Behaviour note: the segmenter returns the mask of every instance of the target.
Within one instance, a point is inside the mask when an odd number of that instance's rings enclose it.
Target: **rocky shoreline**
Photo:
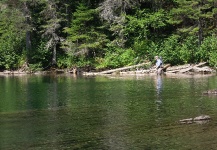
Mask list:
[[[0,75],[12,75],[39,74],[64,74],[83,75],[132,75],[156,75],[156,71],[155,67],[151,67],[151,63],[150,62],[146,62],[146,63],[137,64],[137,65],[130,66],[119,68],[101,71],[85,71],[81,69],[75,67],[70,69],[60,69],[52,68],[48,70],[42,71],[32,71],[25,67],[25,69],[20,69],[13,71],[5,70],[1,72],[0,71]],[[166,64],[162,67],[163,73],[163,74],[170,75],[195,75],[199,74],[206,75],[216,75],[216,72],[217,68],[212,68],[208,66],[206,66],[206,62],[202,62],[198,64],[188,64],[176,66],[171,66],[170,64]]]

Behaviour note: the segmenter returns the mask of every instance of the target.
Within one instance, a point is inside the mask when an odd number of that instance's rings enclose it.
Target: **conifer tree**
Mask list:
[[[63,39],[61,36],[61,23],[63,20],[63,19],[59,11],[57,10],[59,9],[58,5],[60,1],[58,0],[47,0],[45,3],[45,7],[43,11],[42,12],[43,15],[45,20],[46,20],[46,24],[44,24],[42,25],[43,31],[43,39],[44,37],[47,41],[46,48],[52,50],[52,58],[51,65],[54,66],[52,65],[56,66],[57,64],[57,47]]]
[[[16,69],[22,64],[18,64],[22,61],[23,49],[23,44],[25,37],[25,30],[22,30],[25,28],[24,19],[25,19],[19,9],[13,9],[8,6],[8,5],[4,3],[0,3],[0,51],[1,55],[0,56],[0,68],[3,69]]]
[[[212,23],[214,20],[213,16],[217,15],[216,14],[216,9],[214,5],[216,0],[175,0],[176,4],[177,4],[177,8],[173,8],[171,12],[174,17],[170,22],[170,23],[179,25],[179,31],[187,36],[191,35],[198,36],[198,44],[201,45],[204,35],[208,35],[210,32],[210,30],[208,30],[213,23]]]
[[[71,26],[67,28],[66,27],[64,31],[68,34],[67,40],[64,42],[64,46],[66,50],[75,56],[79,56],[88,58],[92,58],[102,54],[101,50],[102,51],[107,42],[106,36],[105,35],[102,31],[99,20],[98,19],[98,14],[96,10],[94,9],[89,8],[89,7],[82,3],[80,3],[77,8],[72,17]]]
[[[122,47],[123,48],[125,47],[125,43],[126,41],[124,33],[124,29],[126,18],[127,10],[138,5],[138,1],[136,0],[115,0],[117,1],[111,0],[105,0],[104,2],[100,3],[100,5],[98,8],[100,12],[100,16],[103,20],[107,21],[109,29],[113,34],[114,39],[112,42],[114,46]]]

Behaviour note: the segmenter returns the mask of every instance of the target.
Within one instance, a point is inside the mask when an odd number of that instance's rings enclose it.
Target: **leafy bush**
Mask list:
[[[52,56],[50,55],[52,55],[51,51],[47,50],[46,47],[46,42],[43,40],[39,41],[41,42],[34,41],[33,43],[32,50],[29,51],[29,63],[32,64],[36,64],[34,68],[38,66],[39,67],[46,67],[48,66]]]
[[[97,66],[98,70],[100,68],[115,68],[124,66],[131,65],[135,63],[135,52],[131,49],[126,49],[116,48],[115,50],[109,51],[105,54],[105,56],[103,60],[101,59],[97,59],[101,61],[100,62]]]
[[[217,66],[217,44],[216,40],[217,42],[217,37],[215,36],[210,36],[206,38],[205,38],[197,53],[197,57],[198,57],[200,61],[204,61],[209,63],[211,67],[212,66]]]
[[[167,38],[164,42],[159,55],[163,57],[165,63],[169,63],[173,65],[179,64],[183,63],[183,62],[180,56],[180,52],[179,39],[180,37],[176,35],[172,35],[171,37]]]
[[[198,50],[198,41],[197,37],[193,36],[190,36],[186,38],[182,41],[183,42],[179,44],[180,50],[180,58],[183,63],[194,63],[198,61],[196,57],[196,54]]]
[[[40,63],[37,63],[33,64],[29,64],[29,71],[32,72],[41,71],[42,69],[42,64]]]
[[[150,60],[152,60],[156,54],[157,56],[159,52],[159,45],[151,41],[144,40],[142,41],[136,41],[134,44],[133,48],[135,52],[135,54],[137,57],[139,61]]]
[[[6,9],[6,8],[1,10],[0,15],[0,54],[1,52],[0,59],[0,67],[3,69],[17,69],[19,66],[19,62],[22,58],[24,53],[23,54],[23,49],[25,41],[25,36],[24,23],[23,25],[24,18],[21,14],[21,12],[16,9]]]
[[[1,68],[10,69],[15,69],[19,67],[19,60],[21,59],[22,55],[22,44],[23,40],[21,36],[19,39],[15,37],[17,35],[11,34],[6,34],[0,38],[0,54],[1,52],[0,59],[0,66]],[[8,38],[4,37],[4,36],[8,36],[6,37]]]

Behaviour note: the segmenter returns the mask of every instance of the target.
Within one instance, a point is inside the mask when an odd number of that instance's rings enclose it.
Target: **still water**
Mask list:
[[[64,75],[65,76],[0,76],[0,149],[5,150],[21,150],[25,149],[32,150],[60,150],[64,149],[95,150],[178,150],[195,149],[199,150],[208,149],[216,149],[217,145],[217,96],[206,96],[202,95],[203,91],[217,88],[217,76],[199,76],[201,77],[189,76],[185,77],[157,76],[107,77],[76,77]],[[202,114],[208,115],[213,119],[205,124],[180,124],[178,120],[198,116]]]

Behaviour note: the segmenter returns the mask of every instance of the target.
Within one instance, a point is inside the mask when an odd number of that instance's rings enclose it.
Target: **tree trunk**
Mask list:
[[[32,49],[31,40],[31,32],[30,31],[26,31],[26,48],[28,51]]]
[[[110,70],[100,72],[97,74],[110,74],[115,72],[127,70],[135,68],[144,66],[149,65],[150,65],[150,62],[146,62],[148,63],[144,63],[136,65],[124,67]]]
[[[199,27],[198,36],[198,42],[200,43],[198,43],[200,47],[201,43],[202,45],[203,35],[202,23],[202,19],[200,18],[199,17],[198,24],[198,29]]]
[[[53,50],[52,63],[52,65],[56,65],[57,64],[56,57],[56,45],[54,45]]]
[[[29,29],[30,24],[31,26],[31,22],[30,11],[28,7],[27,2],[24,2],[24,8],[23,12],[26,19],[27,28],[26,33],[26,44],[27,56],[27,60],[26,60],[28,64],[29,58],[29,54],[32,48],[31,39],[31,31]]]

